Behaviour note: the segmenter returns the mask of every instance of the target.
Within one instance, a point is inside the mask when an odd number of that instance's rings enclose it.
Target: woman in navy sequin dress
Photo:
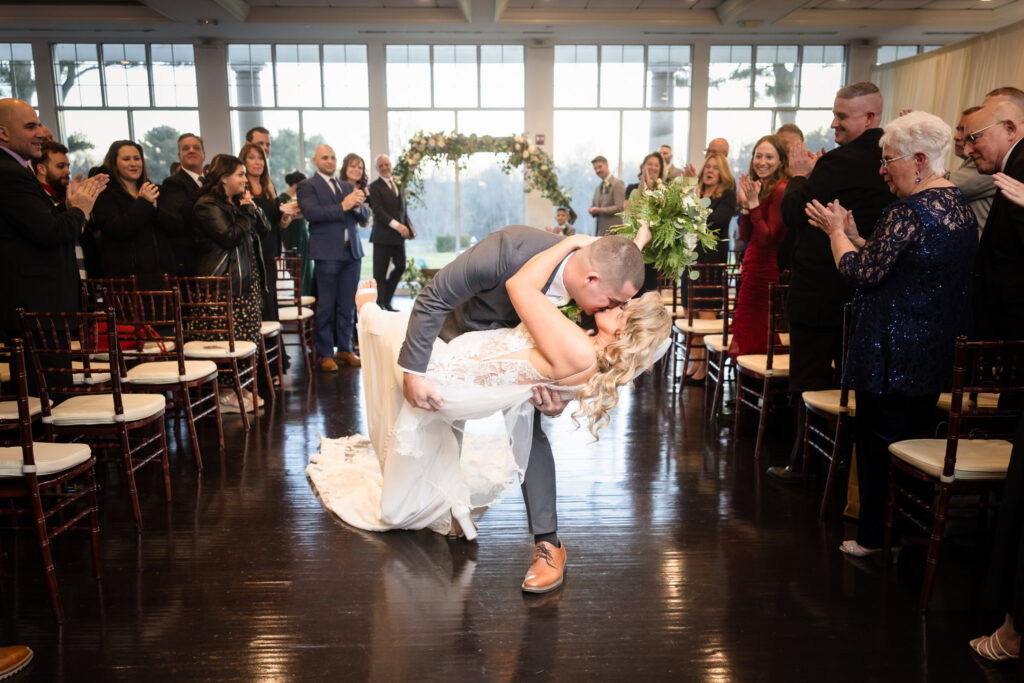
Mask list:
[[[970,286],[977,243],[977,219],[959,190],[944,178],[943,160],[948,156],[953,131],[941,119],[925,112],[912,112],[889,123],[880,142],[883,154],[880,172],[899,200],[885,209],[868,241],[858,237],[852,215],[835,202],[826,207],[815,201],[806,206],[811,222],[828,233],[839,272],[857,289],[853,301],[852,329],[843,381],[856,392],[858,481],[860,490],[860,519],[857,539],[843,542],[841,551],[860,557],[878,551],[883,543],[888,471],[888,446],[895,441],[929,436],[938,395],[951,386],[955,337],[967,333],[971,315]]]

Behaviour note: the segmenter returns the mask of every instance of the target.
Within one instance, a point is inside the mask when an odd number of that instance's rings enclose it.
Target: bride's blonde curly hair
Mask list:
[[[649,369],[654,361],[653,355],[660,344],[666,340],[670,332],[672,321],[658,293],[648,292],[637,299],[631,306],[622,336],[599,351],[597,361],[597,371],[577,393],[576,397],[581,406],[572,414],[574,424],[579,427],[579,418],[585,418],[589,423],[589,432],[597,439],[599,430],[607,425],[610,419],[609,411],[618,404],[618,388],[632,382],[638,371]]]

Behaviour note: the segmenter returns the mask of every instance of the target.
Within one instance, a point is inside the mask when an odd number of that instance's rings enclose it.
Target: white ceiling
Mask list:
[[[34,37],[61,40],[75,39],[160,40],[358,41],[370,39],[481,42],[515,40],[615,42],[713,41],[899,43],[945,44],[1024,20],[1024,0],[247,0],[99,0],[15,2],[0,0],[0,41],[25,40]]]

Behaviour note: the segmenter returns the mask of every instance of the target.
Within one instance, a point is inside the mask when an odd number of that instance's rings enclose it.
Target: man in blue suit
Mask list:
[[[322,371],[337,372],[339,362],[358,367],[361,363],[359,357],[353,353],[352,342],[355,312],[354,300],[364,252],[358,232],[359,223],[367,223],[369,216],[365,193],[350,183],[334,178],[337,162],[334,150],[329,145],[319,145],[312,159],[318,173],[297,185],[297,198],[302,213],[309,223],[309,253],[314,262],[314,272],[318,293],[315,343]]]

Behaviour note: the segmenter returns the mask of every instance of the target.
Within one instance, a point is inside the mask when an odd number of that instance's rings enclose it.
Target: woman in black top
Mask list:
[[[658,152],[652,152],[643,159],[638,176],[639,182],[631,184],[625,190],[626,201],[624,210],[628,208],[630,199],[635,189],[641,192],[650,189],[655,189],[662,186],[662,177],[664,165],[664,160]],[[659,273],[651,264],[645,263],[645,281],[637,295],[647,292],[659,290]]]
[[[729,242],[729,228],[731,220],[736,213],[737,202],[735,188],[735,182],[725,157],[716,152],[707,157],[698,177],[697,197],[710,199],[710,208],[712,212],[707,221],[708,229],[718,229],[719,243],[714,251],[703,251],[699,254],[698,263],[727,263]]]
[[[157,209],[159,187],[149,181],[142,147],[129,139],[113,142],[103,162],[113,181],[97,199],[92,212],[92,227],[99,235],[99,253],[102,273],[106,277],[123,277],[136,276],[138,287],[142,289],[161,289],[163,285],[163,274],[176,274],[176,261],[171,244],[174,228]]]
[[[232,315],[236,340],[259,343],[266,277],[261,240],[269,233],[248,189],[244,164],[239,158],[219,153],[206,170],[201,196],[193,207],[192,224],[197,242],[197,276],[229,276],[232,293]],[[221,386],[221,411],[239,412],[237,397],[225,384]],[[251,407],[251,398],[245,397],[244,406]],[[205,338],[201,334],[191,334],[192,338]]]

